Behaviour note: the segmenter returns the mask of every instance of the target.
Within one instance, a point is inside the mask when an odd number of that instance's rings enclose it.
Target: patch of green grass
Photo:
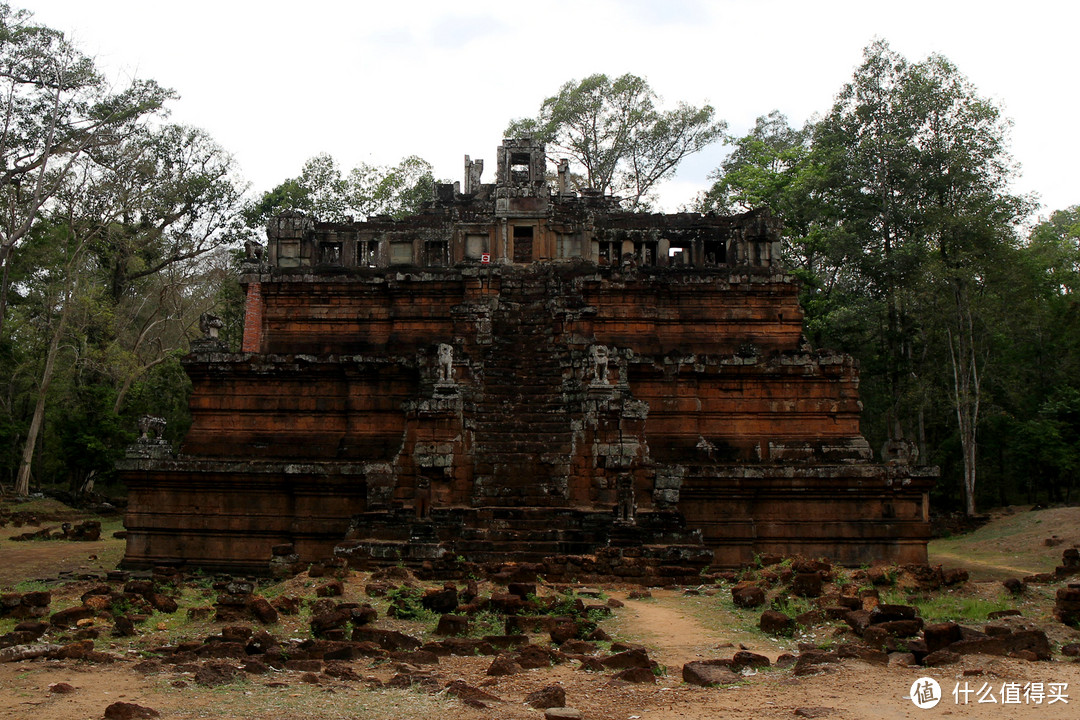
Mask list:
[[[596,624],[600,623],[605,619],[610,616],[610,612],[605,612],[604,610],[596,609],[592,609],[586,612],[586,619]]]
[[[396,618],[402,620],[413,620],[426,623],[430,623],[437,620],[437,615],[423,606],[420,601],[422,590],[418,588],[411,588],[407,586],[402,586],[391,591],[387,595],[390,605],[394,607]]]
[[[1002,595],[993,599],[985,599],[949,593],[935,594],[929,597],[917,596],[907,596],[898,591],[890,591],[882,594],[881,602],[893,604],[907,604],[916,607],[919,615],[926,622],[930,623],[951,621],[956,622],[983,622],[987,620],[990,613],[1014,608],[1016,603],[1014,599]]]
[[[832,637],[827,637],[817,642],[817,648],[826,651],[831,651],[836,645],[836,639]]]
[[[771,642],[776,639],[761,632],[759,625],[762,608],[744,608],[736,606],[731,597],[729,584],[725,583],[715,597],[701,596],[680,597],[673,599],[674,603],[681,607],[707,627],[721,631],[734,642],[765,639]]]
[[[107,518],[101,517],[90,518],[101,521],[101,539],[111,539],[114,532],[124,530],[123,519],[121,516],[112,516]]]
[[[52,585],[48,583],[38,580],[24,580],[26,581],[21,581],[12,586],[13,592],[24,593],[46,591],[52,590]]]
[[[579,597],[576,592],[571,591],[562,595],[557,602],[553,604],[547,614],[558,616],[578,616],[578,609],[577,611]]]
[[[196,568],[187,575],[185,581],[186,586],[211,589],[214,579],[212,575],[208,574],[200,568]]]
[[[920,605],[920,614],[926,619],[938,621],[947,620],[972,620],[985,621],[989,613],[1004,610],[1011,609],[1012,605],[1010,601],[1003,599],[989,601],[976,598],[960,598],[945,596],[937,596]]]
[[[131,609],[131,603],[126,597],[119,597],[111,601],[108,607],[109,612],[115,617],[117,617],[128,614]]]
[[[267,599],[269,600],[280,596],[284,594],[288,588],[285,582],[276,582],[259,587],[257,592]]]
[[[470,629],[468,633],[468,637],[483,637],[489,635],[502,635],[505,629],[505,622],[502,616],[490,611],[483,611],[472,616],[470,623]]]
[[[170,642],[176,642],[203,637],[214,633],[217,628],[210,620],[200,621],[193,620],[188,617],[184,608],[180,608],[176,613],[168,614],[154,611],[141,626],[152,632],[166,634],[164,639]],[[158,630],[159,626],[164,626],[165,630]]]
[[[72,515],[78,511],[51,498],[36,498],[23,500],[8,498],[1,505],[12,512],[22,512],[45,516],[60,515]]]
[[[776,610],[793,619],[804,613],[814,609],[814,605],[809,599],[796,596],[791,597],[779,597],[774,600],[772,604],[772,609]]]

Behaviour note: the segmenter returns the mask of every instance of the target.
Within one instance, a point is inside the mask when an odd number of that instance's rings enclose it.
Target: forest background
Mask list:
[[[942,55],[909,62],[881,39],[870,44],[850,81],[804,127],[792,127],[779,112],[764,113],[750,133],[732,137],[711,106],[663,106],[645,78],[596,74],[568,82],[540,104],[536,117],[509,120],[508,135],[532,134],[546,141],[553,156],[570,158],[578,183],[621,195],[633,209],[649,210],[653,188],[689,155],[712,143],[726,143],[732,151],[712,175],[712,189],[686,201],[688,210],[730,212],[767,207],[783,219],[786,263],[803,281],[802,298],[810,344],[849,352],[862,362],[863,431],[875,449],[891,437],[910,441],[921,461],[942,467],[933,507],[972,514],[992,504],[1074,501],[1080,453],[1080,328],[1080,206],[1034,218],[1034,199],[1009,192],[1016,169],[1009,153],[1009,124],[999,104],[986,98]],[[300,209],[324,219],[414,212],[427,198],[433,181],[431,164],[412,155],[391,166],[360,165],[344,172],[331,155],[318,155],[269,192],[251,195],[229,153],[203,131],[167,122],[174,92],[146,79],[116,87],[69,39],[23,12],[0,4],[0,264],[0,487],[20,495],[38,489],[123,492],[112,484],[112,465],[136,434],[136,418],[147,413],[167,418],[166,438],[178,446],[187,428],[187,380],[179,364],[206,311],[223,317],[225,341],[238,346],[241,300],[235,269],[243,242],[258,241],[267,216],[284,209]]]

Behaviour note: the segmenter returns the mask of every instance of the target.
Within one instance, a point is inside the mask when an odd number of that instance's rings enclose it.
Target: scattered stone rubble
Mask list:
[[[32,532],[28,532],[13,536],[9,539],[15,541],[21,541],[59,539],[75,541],[96,541],[100,539],[101,533],[101,521],[87,520],[73,525],[67,522],[61,524],[60,528],[48,527]]]
[[[372,603],[346,600],[351,571],[334,561],[313,565],[303,597],[280,595],[270,600],[259,594],[255,580],[222,576],[193,579],[214,604],[186,609],[189,616],[220,625],[213,635],[145,648],[151,657],[130,665],[141,674],[173,673],[176,687],[228,685],[241,678],[288,672],[289,682],[320,684],[343,682],[413,689],[452,696],[471,708],[497,708],[510,699],[439,672],[440,660],[452,656],[485,658],[487,677],[496,678],[564,664],[597,674],[599,682],[653,684],[666,673],[644,646],[612,641],[597,625],[623,603],[584,586],[546,583],[517,569],[502,566],[498,583],[424,584],[405,568],[387,567],[372,574],[363,591]],[[795,677],[825,672],[837,664],[851,659],[883,666],[944,666],[977,654],[1036,661],[1052,660],[1056,650],[1046,634],[1014,610],[999,611],[978,629],[952,622],[926,623],[915,606],[882,602],[878,587],[901,579],[914,590],[965,583],[964,571],[927,567],[875,568],[847,573],[819,560],[778,560],[743,575],[727,572],[699,577],[707,583],[685,593],[712,597],[728,592],[737,608],[763,607],[761,629],[772,634],[791,634],[841,620],[836,644],[826,649],[805,642],[774,660],[741,647],[728,656],[689,661],[680,669],[683,683],[706,687],[733,685],[765,667],[788,668]],[[40,591],[0,595],[2,614],[23,620],[0,639],[0,663],[56,659],[111,664],[123,658],[94,649],[94,640],[111,625],[113,636],[139,636],[150,613],[180,613],[176,599],[193,581],[175,569],[159,568],[141,577],[112,572],[104,582],[84,582],[76,604],[50,613],[52,592]],[[517,699],[553,718],[581,717],[581,712],[568,707],[566,688],[551,682]],[[382,625],[374,600],[387,603],[389,618],[408,618],[420,611],[439,615],[434,639],[427,640]],[[1080,582],[1059,589],[1054,613],[1061,622],[1075,624],[1080,607]],[[283,614],[295,614],[304,606],[310,614],[308,639],[286,638],[276,627]],[[106,709],[105,718],[156,718],[156,710],[118,702]],[[377,661],[394,670],[389,680],[366,675],[353,663]],[[502,618],[502,634],[477,635],[474,628],[494,616]],[[794,597],[813,608],[792,618],[781,610]],[[1080,643],[1062,645],[1063,657],[1080,656]],[[1075,553],[1066,551],[1063,567],[1075,567]],[[635,599],[648,598],[648,590],[630,592]]]

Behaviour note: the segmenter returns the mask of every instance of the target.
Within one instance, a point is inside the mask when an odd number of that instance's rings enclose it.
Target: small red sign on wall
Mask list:
[[[484,264],[490,264],[491,255],[488,253],[483,253],[481,256],[481,263]]]

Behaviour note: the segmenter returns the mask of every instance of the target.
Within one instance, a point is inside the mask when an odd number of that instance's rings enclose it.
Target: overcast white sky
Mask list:
[[[829,0],[554,0],[519,2],[500,0],[340,2],[328,0],[291,1],[11,0],[12,6],[30,9],[40,23],[65,31],[113,77],[149,77],[180,92],[171,119],[207,129],[235,158],[256,192],[297,174],[308,157],[329,151],[346,170],[359,161],[388,165],[414,153],[435,164],[437,176],[461,180],[463,155],[488,160],[484,181],[493,181],[494,152],[509,119],[529,115],[564,82],[598,72],[642,75],[667,102],[711,103],[733,132],[744,134],[758,116],[779,108],[795,126],[827,109],[861,60],[861,50],[877,35],[913,62],[934,51],[946,56],[1013,120],[1012,149],[1024,171],[1015,189],[1039,194],[1045,213],[1079,203],[1080,144],[1075,137],[1080,107],[1076,42],[1080,5],[1072,0],[881,2]],[[685,162],[676,178],[661,190],[662,205],[671,211],[709,185],[707,176],[727,152],[718,146]]]

